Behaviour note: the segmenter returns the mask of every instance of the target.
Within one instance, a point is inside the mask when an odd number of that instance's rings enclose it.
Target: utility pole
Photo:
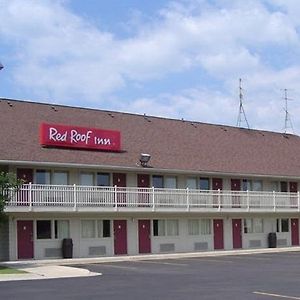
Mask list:
[[[248,129],[250,129],[249,124],[247,120],[247,119],[243,105],[243,93],[242,84],[242,80],[240,77],[239,82],[239,111],[238,115],[237,122],[236,126],[238,127],[242,127],[242,122],[245,122],[247,126]]]
[[[288,111],[288,101],[294,100],[289,98],[288,97],[287,95],[288,89],[284,89],[284,98],[283,98],[285,101],[285,109],[284,107],[285,115],[284,132],[285,134],[288,133],[288,129],[290,128],[292,132],[293,134],[294,132],[293,125],[292,123],[291,116]]]

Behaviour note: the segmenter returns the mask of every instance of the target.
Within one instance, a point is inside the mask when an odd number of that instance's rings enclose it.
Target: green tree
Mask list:
[[[14,195],[19,189],[24,182],[21,180],[16,178],[15,174],[11,173],[4,172],[0,172],[0,222],[5,220],[6,218],[4,211],[5,206],[6,204]]]

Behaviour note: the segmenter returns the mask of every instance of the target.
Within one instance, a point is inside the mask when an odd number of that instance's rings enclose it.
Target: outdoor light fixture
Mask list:
[[[149,154],[141,153],[140,158],[140,162],[142,167],[147,167],[147,163],[148,163],[151,157],[151,155]]]

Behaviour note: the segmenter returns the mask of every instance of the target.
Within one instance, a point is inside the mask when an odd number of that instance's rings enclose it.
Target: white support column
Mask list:
[[[155,211],[155,190],[153,186],[152,189],[152,211]]]
[[[247,211],[250,211],[250,200],[249,191],[248,190],[246,191],[247,197]]]
[[[32,211],[32,183],[30,182],[28,186],[29,188],[29,211]]]
[[[189,189],[187,186],[186,191],[186,196],[187,210],[188,212],[190,210],[190,206],[189,193]]]
[[[297,207],[299,213],[300,210],[300,193],[298,190],[297,195]]]
[[[77,195],[76,188],[76,184],[73,184],[73,197],[74,205],[73,210],[76,211],[77,211]]]
[[[273,207],[274,213],[276,210],[276,198],[275,191],[273,191]]]
[[[218,211],[221,211],[221,193],[219,188],[218,191]]]
[[[114,188],[114,196],[115,210],[117,211],[118,210],[118,206],[117,191],[117,185],[115,185]]]

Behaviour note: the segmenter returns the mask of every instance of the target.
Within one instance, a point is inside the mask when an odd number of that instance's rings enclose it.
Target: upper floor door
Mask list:
[[[32,184],[33,180],[33,169],[25,168],[18,168],[17,171],[17,178],[23,180],[25,184],[27,184],[31,182]]]
[[[126,188],[126,174],[124,173],[113,173],[113,186],[117,186],[118,187],[117,194],[117,198],[116,200],[118,205],[121,206],[126,206],[126,204],[123,204],[127,202],[126,199],[125,186]],[[122,189],[123,188],[125,189]]]

